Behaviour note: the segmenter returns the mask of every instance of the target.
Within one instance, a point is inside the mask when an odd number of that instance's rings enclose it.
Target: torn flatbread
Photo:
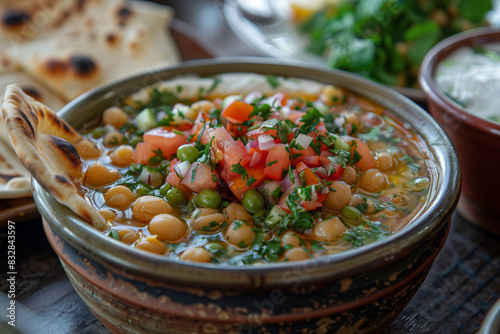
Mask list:
[[[60,97],[68,101],[99,85],[117,80],[138,73],[179,62],[180,58],[176,46],[168,32],[168,27],[173,17],[173,13],[169,7],[150,3],[136,2],[130,2],[122,14],[123,24],[116,24],[117,16],[111,19],[112,24],[105,23],[101,26],[78,33],[74,33],[47,39],[33,41],[10,48],[6,51],[11,60],[16,62],[20,67],[38,81],[42,82]]]
[[[69,208],[82,218],[100,230],[106,229],[106,220],[84,199],[82,189],[79,180],[82,175],[82,163],[74,145],[82,139],[80,134],[48,108],[25,94],[19,85],[9,85],[6,91],[2,110],[11,143],[24,166],[39,183],[58,201]]]
[[[31,176],[26,170],[13,150],[8,137],[3,118],[0,112],[0,198],[18,198],[31,196],[31,186],[30,182]],[[6,73],[0,75],[0,100],[3,100],[3,93],[8,85],[15,83],[19,84],[24,92],[36,100],[43,103],[48,106],[53,110],[59,110],[64,104],[60,99],[43,86],[36,82],[26,74],[22,72],[17,71]]]

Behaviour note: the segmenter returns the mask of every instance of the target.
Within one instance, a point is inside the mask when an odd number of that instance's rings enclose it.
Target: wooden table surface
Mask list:
[[[384,332],[385,334],[400,333],[476,333],[480,327],[481,322],[490,308],[500,296],[500,237],[484,231],[464,221],[459,215],[455,214],[452,220],[452,227],[444,248],[438,256],[425,282],[407,307],[399,316]],[[45,237],[40,218],[16,224],[16,265],[17,269],[16,294],[17,318],[15,330],[5,324],[5,311],[8,301],[5,293],[9,290],[6,258],[7,242],[7,228],[0,228],[0,247],[2,254],[0,265],[0,310],[0,333],[63,333],[96,334],[109,332],[90,312],[77,295],[65,275],[57,257]],[[213,2],[205,0],[179,0],[175,1],[162,1],[176,9],[176,16],[193,27],[193,31],[208,43],[212,44],[226,56],[260,56],[257,52],[240,41],[231,31],[225,22],[220,10],[220,1]]]

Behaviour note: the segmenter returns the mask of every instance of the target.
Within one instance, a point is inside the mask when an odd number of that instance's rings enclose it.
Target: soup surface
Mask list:
[[[484,46],[473,48],[467,47],[463,47],[457,50],[446,59],[440,63],[437,69],[436,82],[439,88],[449,97],[455,102],[470,111],[478,115],[493,121],[500,122],[500,43],[492,43]]]
[[[426,150],[420,138],[376,104],[336,86],[282,77],[235,73],[205,78],[181,77],[145,88],[104,111],[100,120],[86,125],[82,131],[85,139],[76,146],[86,168],[83,178],[85,196],[108,221],[109,228],[104,233],[133,247],[183,260],[233,265],[304,260],[344,251],[383,239],[405,227],[424,205],[433,182]]]

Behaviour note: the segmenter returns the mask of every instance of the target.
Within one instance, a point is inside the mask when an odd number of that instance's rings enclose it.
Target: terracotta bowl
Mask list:
[[[227,72],[250,72],[298,77],[341,85],[381,104],[403,121],[411,124],[413,128],[429,146],[428,154],[433,158],[436,177],[428,204],[407,228],[382,241],[336,255],[301,262],[239,267],[179,262],[168,258],[139,251],[101,234],[58,203],[34,181],[34,199],[43,217],[46,234],[63,265],[75,289],[97,318],[115,333],[317,333],[377,333],[390,324],[404,308],[421,285],[446,238],[452,213],[458,201],[461,183],[458,160],[452,144],[444,132],[430,116],[407,98],[392,90],[352,74],[297,63],[293,65],[261,59],[195,61],[161,71],[142,75],[94,90],[71,103],[61,113],[62,117],[78,128],[101,113],[107,106],[146,85],[179,75],[193,73],[204,76]]]
[[[489,28],[481,28],[458,34],[442,41],[433,48],[424,59],[421,69],[419,80],[427,98],[430,113],[444,129],[450,137],[456,148],[464,177],[461,197],[457,210],[468,220],[500,235],[500,192],[500,177],[498,170],[500,163],[500,124],[486,119],[468,111],[448,98],[437,86],[434,80],[438,64],[459,48],[465,46],[475,47],[493,42],[500,42],[500,31],[495,31]]]

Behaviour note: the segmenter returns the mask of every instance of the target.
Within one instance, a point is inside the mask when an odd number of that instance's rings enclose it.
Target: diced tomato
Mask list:
[[[239,100],[236,100],[230,104],[222,111],[221,116],[225,117],[228,120],[233,123],[241,123],[249,119],[249,116],[254,109],[252,105],[246,103]]]
[[[340,179],[343,173],[344,169],[340,164],[336,163],[334,163],[328,159],[329,156],[333,156],[333,154],[327,151],[322,151],[319,157],[320,160],[324,167],[325,167],[326,171],[330,170],[332,172],[328,175],[327,173],[325,176],[320,176],[324,179],[331,181]]]
[[[191,142],[197,141],[198,137],[199,133],[200,133],[203,126],[208,120],[209,122],[209,117],[202,112],[201,111],[198,115],[192,128],[191,127],[190,135],[193,135],[192,139],[191,137]]]
[[[312,156],[317,156],[316,152],[314,150],[311,146],[309,146],[303,150],[299,150],[297,149],[291,148],[292,155],[294,155],[301,154],[297,157],[292,159],[292,165],[296,166],[298,163],[303,161],[305,157]]]
[[[245,135],[247,131],[247,127],[245,126],[233,124],[233,123],[228,121],[226,125],[226,130],[229,132],[231,136],[236,137],[244,136]]]
[[[149,143],[155,150],[160,149],[162,150],[163,157],[169,158],[176,154],[178,148],[182,145],[188,143],[185,135],[170,130],[166,127],[158,127],[145,132],[143,138],[145,143]]]
[[[248,171],[248,178],[242,179],[241,175],[237,174],[238,175],[232,177],[228,182],[228,186],[235,196],[241,199],[246,192],[251,189],[255,188],[265,181],[266,177],[264,173],[264,165],[262,161],[261,163],[253,167],[248,166],[244,168]],[[250,177],[256,180],[249,186],[247,183]]]
[[[278,204],[279,207],[288,213],[292,213],[291,212],[287,204],[286,203],[288,196],[292,193],[295,188],[291,188],[291,189],[287,191],[287,192],[283,194]]]
[[[300,176],[304,177],[304,178],[306,182],[306,186],[313,185],[318,185],[323,183],[317,176],[314,172],[313,172],[307,167],[300,171],[299,174]]]
[[[356,145],[352,146],[351,151],[351,156],[354,156],[354,152],[356,149],[356,151],[361,157],[361,158],[355,165],[360,168],[364,170],[367,170],[376,167],[376,163],[374,158],[369,149],[367,143],[357,138],[353,138],[354,141],[356,141]]]
[[[318,155],[313,155],[309,156],[304,156],[302,161],[310,167],[318,167],[320,162],[319,157]]]
[[[317,201],[304,201],[302,204],[303,208],[307,211],[315,210],[315,209],[323,206],[323,204],[321,202]]]
[[[178,188],[184,192],[188,197],[191,193],[191,191],[181,183],[181,179],[179,178],[175,172],[175,165],[177,165],[180,161],[176,158],[171,161],[171,163],[169,169],[169,173],[166,178],[166,182],[174,187]]]
[[[289,154],[286,149],[286,145],[282,144],[278,144],[270,149],[268,155],[266,159],[266,165],[264,171],[265,175],[269,178],[274,180],[281,181],[283,173],[283,169],[288,169],[291,163]],[[269,165],[272,161],[276,161],[276,162]]]
[[[132,157],[132,161],[137,164],[148,164],[148,160],[157,155],[154,152],[155,148],[151,144],[143,142],[140,143],[138,143],[135,149],[134,153]]]
[[[210,166],[204,163],[194,162],[186,174],[181,182],[181,184],[185,186],[194,192],[198,193],[204,189],[212,189],[217,186],[217,182],[214,181],[214,177],[217,181],[216,174],[215,175]],[[192,179],[194,170],[195,175],[194,180]]]
[[[251,149],[250,151],[251,159],[248,164],[249,167],[253,167],[260,163],[261,161],[265,161],[267,157],[268,153],[269,152],[264,151],[260,151],[255,149]]]
[[[236,175],[232,170],[232,166],[240,163],[243,167],[247,165],[251,157],[241,141],[235,141],[224,127],[218,127],[216,128],[206,128],[203,135],[202,134],[201,143],[204,144],[209,143],[213,137],[212,148],[215,157],[214,162],[219,163],[222,168],[221,177],[227,181]]]

